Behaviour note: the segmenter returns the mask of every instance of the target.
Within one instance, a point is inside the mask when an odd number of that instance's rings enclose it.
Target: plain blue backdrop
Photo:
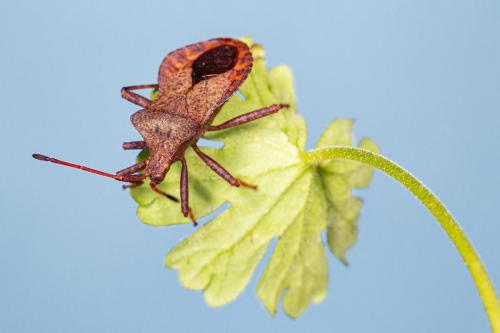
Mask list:
[[[485,313],[470,276],[455,249],[427,211],[393,180],[378,172],[370,189],[361,193],[366,202],[361,219],[359,243],[350,253],[351,266],[345,267],[330,256],[330,286],[325,302],[311,307],[295,322],[280,312],[274,319],[267,314],[255,295],[255,280],[236,301],[222,308],[208,308],[201,294],[181,288],[175,271],[163,268],[164,255],[177,241],[194,231],[190,225],[156,229],[142,224],[135,215],[136,204],[114,181],[32,160],[31,152],[40,152],[111,171],[131,164],[136,153],[121,151],[121,142],[140,138],[128,120],[135,107],[120,98],[119,89],[125,85],[155,82],[159,63],[169,50],[212,37],[250,35],[265,46],[269,65],[288,64],[293,68],[300,110],[308,122],[310,148],[333,117],[354,117],[356,136],[371,136],[381,145],[384,154],[409,169],[433,189],[455,215],[479,251],[495,284],[500,287],[499,205],[500,45],[500,2],[491,0],[377,1],[29,1],[1,1],[0,6],[0,67],[2,174],[0,201],[0,332],[484,332],[489,330]]]

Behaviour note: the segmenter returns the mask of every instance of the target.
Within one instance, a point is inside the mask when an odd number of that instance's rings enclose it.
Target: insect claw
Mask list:
[[[194,227],[198,226],[198,224],[195,217],[194,216],[192,212],[191,208],[189,208],[187,216],[191,219]]]
[[[250,183],[248,183],[238,178],[236,178],[236,179],[241,186],[255,190],[257,190],[258,186]]]
[[[171,195],[168,194],[164,196],[168,197],[167,198],[177,203],[179,203],[179,199]]]

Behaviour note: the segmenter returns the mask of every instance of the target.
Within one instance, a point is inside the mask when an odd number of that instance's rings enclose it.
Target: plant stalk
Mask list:
[[[360,162],[371,166],[379,170],[392,177],[411,192],[431,213],[437,220],[455,246],[466,265],[473,279],[483,303],[493,332],[500,333],[500,304],[495,292],[494,287],[478,254],[462,229],[444,205],[439,200],[435,194],[409,172],[394,162],[378,154],[363,149],[352,147],[337,146],[329,148],[319,149],[303,153],[302,158],[307,162],[313,164],[318,163],[323,160],[339,159],[343,159]]]

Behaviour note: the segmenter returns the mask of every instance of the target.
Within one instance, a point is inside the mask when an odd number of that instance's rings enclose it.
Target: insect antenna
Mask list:
[[[36,153],[31,156],[36,159],[41,161],[45,161],[77,169],[102,176],[115,179],[120,181],[129,182],[138,182],[143,180],[147,176],[140,174],[142,175],[112,174],[91,168],[81,165],[75,164],[50,157]]]

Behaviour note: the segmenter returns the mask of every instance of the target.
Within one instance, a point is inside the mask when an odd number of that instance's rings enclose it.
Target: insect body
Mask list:
[[[206,131],[215,131],[237,126],[272,114],[287,106],[283,104],[276,104],[244,114],[218,125],[213,125],[212,121],[224,104],[243,82],[251,71],[253,60],[250,50],[246,44],[238,40],[229,38],[218,38],[186,46],[170,53],[165,57],[160,66],[157,84],[136,85],[122,88],[122,97],[142,108],[131,116],[131,122],[141,135],[144,141],[123,142],[123,149],[148,149],[150,158],[112,174],[38,154],[33,154],[34,158],[76,168],[125,182],[131,182],[123,188],[139,186],[145,178],[150,178],[150,187],[156,192],[178,203],[178,199],[158,189],[156,185],[162,182],[171,165],[178,160],[182,163],[180,186],[182,212],[185,217],[189,217],[197,224],[188,202],[188,175],[187,164],[183,154],[190,146],[208,166],[230,184],[236,186],[257,187],[234,177],[214,160],[200,150],[196,144]],[[158,88],[158,93],[153,102],[134,92],[135,89]]]

